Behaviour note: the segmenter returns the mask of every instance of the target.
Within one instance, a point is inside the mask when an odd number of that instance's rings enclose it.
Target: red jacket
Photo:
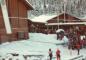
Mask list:
[[[76,46],[77,49],[80,49],[80,44],[77,43]]]
[[[56,55],[60,55],[60,50],[58,49],[57,48]]]

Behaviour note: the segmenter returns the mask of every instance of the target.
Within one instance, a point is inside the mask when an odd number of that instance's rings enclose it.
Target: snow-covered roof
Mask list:
[[[56,17],[58,15],[41,15],[37,17],[35,17],[32,19],[30,19],[31,21],[36,22],[42,22],[46,23],[49,19]]]
[[[60,15],[64,13],[63,11],[62,13],[60,13],[57,15],[42,15],[35,17],[32,19],[30,19],[31,21],[36,22],[40,22],[45,23],[49,20]]]

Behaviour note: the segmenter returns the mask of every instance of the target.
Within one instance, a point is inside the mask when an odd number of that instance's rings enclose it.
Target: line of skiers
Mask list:
[[[79,56],[79,53],[80,49],[86,46],[86,36],[82,39],[80,38],[81,36],[79,32],[77,30],[76,32],[72,31],[73,32],[69,32],[67,36],[69,40],[68,47],[70,49],[77,49],[78,53]]]
[[[84,37],[82,41],[80,38],[80,34],[74,33],[70,33],[68,37],[69,39],[68,48],[71,49],[76,49],[78,53],[76,54],[79,55],[80,53],[80,49],[84,47],[85,45],[86,47],[86,36],[85,39]],[[56,58],[57,60],[61,60],[60,57],[60,51],[61,50],[57,49],[56,54]],[[51,49],[49,49],[49,54],[50,60],[52,60],[52,56],[53,57]]]

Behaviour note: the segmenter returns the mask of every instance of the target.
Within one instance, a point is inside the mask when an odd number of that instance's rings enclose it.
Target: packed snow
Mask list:
[[[58,15],[41,15],[37,17],[35,17],[32,19],[31,20],[31,21],[36,22],[41,22],[46,23],[48,20],[53,18],[57,16]]]
[[[65,31],[63,29],[59,29],[55,32],[58,33],[62,31],[63,32]]]
[[[48,51],[50,47],[53,53],[53,59],[51,60],[56,60],[56,52],[57,48],[60,49],[61,53],[61,60],[70,60],[74,58],[76,58],[80,56],[80,58],[76,59],[73,60],[82,60],[82,58],[85,58],[85,60],[86,60],[86,50],[85,48],[80,50],[80,55],[77,55],[77,50],[68,50],[68,48],[66,44],[62,45],[63,43],[67,43],[68,41],[67,37],[66,36],[61,40],[57,40],[57,38],[56,34],[49,34],[35,33],[29,33],[29,35],[30,39],[24,40],[20,41],[22,40],[19,41],[9,42],[4,43],[0,45],[0,60],[2,60],[2,58],[6,58],[4,59],[9,60],[9,58],[12,58],[12,60],[18,60],[16,59],[21,60],[25,60],[25,55],[26,56],[29,56],[26,60],[48,60],[49,56],[48,55]],[[20,54],[18,56],[14,56],[11,54]]]

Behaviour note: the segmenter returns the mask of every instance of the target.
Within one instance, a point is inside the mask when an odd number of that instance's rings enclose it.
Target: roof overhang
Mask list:
[[[25,4],[25,5],[28,9],[29,10],[33,10],[33,8],[31,4],[30,4],[28,0],[22,0]]]

